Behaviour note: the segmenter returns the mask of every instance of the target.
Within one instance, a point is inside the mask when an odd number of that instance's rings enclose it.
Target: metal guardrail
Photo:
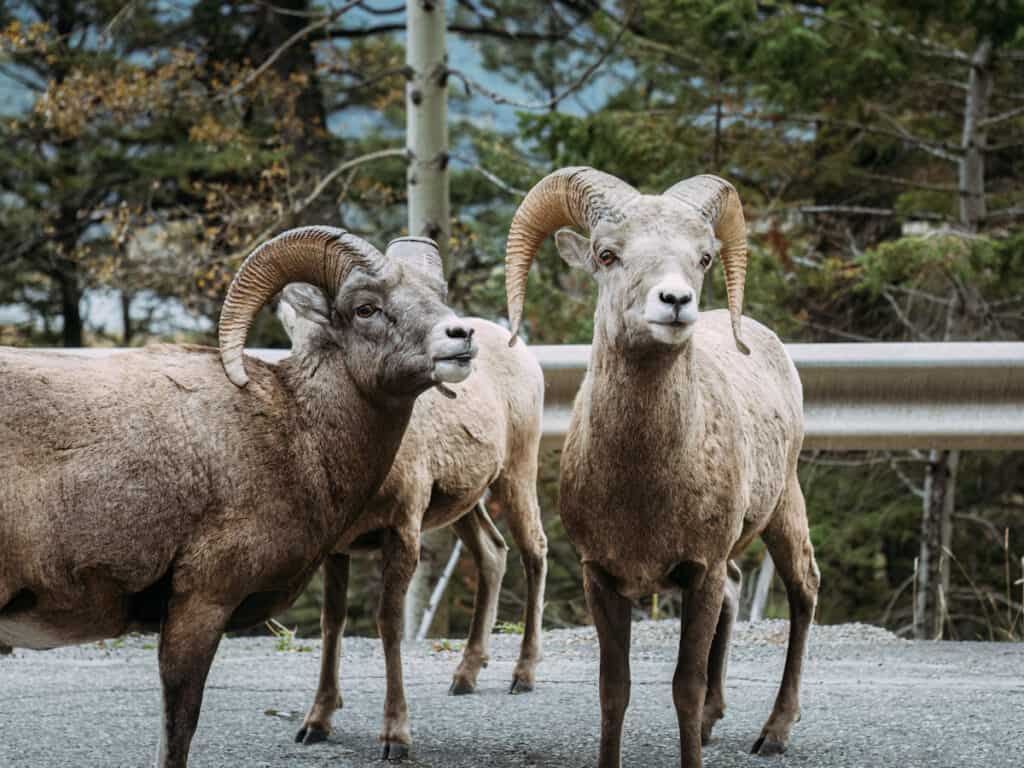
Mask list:
[[[1024,343],[967,343],[905,343],[807,344],[786,345],[803,381],[806,431],[805,449],[897,449],[924,448],[1024,450]],[[531,346],[545,373],[544,445],[548,448],[559,448],[568,428],[573,402],[589,362],[590,345]],[[284,350],[248,350],[250,354],[273,363],[289,354]],[[72,352],[78,354],[105,354],[115,350],[89,350]]]
[[[800,374],[804,390],[805,448],[846,450],[932,448],[969,449],[1024,449],[1024,343],[968,343],[897,343],[789,344],[788,350]],[[547,387],[544,420],[545,441],[561,443],[567,429],[575,394],[583,378],[590,354],[588,345],[532,346],[545,372]]]

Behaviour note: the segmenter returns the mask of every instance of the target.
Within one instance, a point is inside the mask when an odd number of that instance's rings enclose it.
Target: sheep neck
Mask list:
[[[695,352],[691,341],[678,349],[625,354],[597,332],[591,350],[589,420],[592,447],[602,443],[601,436],[609,437],[608,443],[615,456],[629,455],[635,457],[634,467],[648,457],[661,463],[666,447],[684,451],[688,445],[699,445],[699,433],[702,427],[699,408],[700,394],[693,360]],[[610,433],[607,425],[619,425]]]
[[[299,434],[293,436],[293,449],[299,454],[300,466],[305,468],[305,480],[320,509],[329,510],[328,518],[323,521],[326,543],[333,543],[355,519],[382,484],[392,464],[411,416],[415,398],[411,396],[378,401],[368,398],[351,379],[342,359],[337,354],[324,354],[312,366],[308,360],[282,362],[282,378],[294,392],[298,410]]]

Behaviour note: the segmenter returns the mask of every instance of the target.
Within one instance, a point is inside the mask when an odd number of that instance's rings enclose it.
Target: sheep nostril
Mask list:
[[[675,306],[683,306],[687,304],[692,300],[693,296],[692,292],[688,291],[684,293],[672,293],[662,291],[664,292],[659,292],[659,298],[663,303]]]
[[[446,334],[449,338],[456,339],[464,339],[468,340],[472,338],[475,329],[460,325],[453,325],[446,328]]]

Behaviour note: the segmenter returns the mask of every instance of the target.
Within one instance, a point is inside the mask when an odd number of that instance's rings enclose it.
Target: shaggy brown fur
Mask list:
[[[249,386],[241,390],[226,379],[217,350],[194,347],[158,347],[95,358],[0,348],[0,643],[38,649],[111,637],[133,629],[160,630],[159,662],[164,694],[164,718],[159,765],[184,766],[199,713],[205,677],[223,631],[257,624],[288,606],[382,483],[397,451],[416,396],[435,383],[437,360],[471,352],[471,334],[442,302],[443,284],[397,263],[382,262],[372,269],[354,269],[317,304],[330,312],[324,344],[309,355],[274,366],[248,359]],[[369,301],[382,311],[363,322],[354,311]]]
[[[509,349],[505,329],[483,320],[467,319],[480,349],[471,379],[452,387],[458,398],[453,401],[431,391],[418,400],[394,464],[385,482],[357,523],[348,528],[331,557],[324,564],[323,644],[320,679],[314,702],[295,740],[308,744],[325,740],[331,729],[331,717],[340,704],[338,680],[341,635],[344,629],[349,555],[370,550],[385,550],[378,625],[385,649],[387,696],[381,737],[385,756],[394,759],[407,753],[411,737],[403,688],[400,652],[405,592],[418,560],[420,532],[451,525],[472,555],[480,573],[469,638],[450,690],[454,695],[473,692],[480,668],[485,665],[507,553],[507,545],[478,500],[489,486],[500,502],[515,541],[520,550],[527,580],[526,622],[519,660],[513,673],[512,692],[531,691],[540,650],[547,544],[535,491],[544,389],[541,367],[523,345]],[[279,311],[299,357],[316,341],[317,327],[297,319],[284,301]]]
[[[601,768],[619,767],[622,722],[629,699],[630,599],[666,589],[682,589],[685,607],[673,694],[679,722],[682,765],[701,766],[701,746],[724,711],[724,676],[730,630],[735,614],[739,572],[731,562],[759,535],[764,539],[786,585],[791,609],[791,632],[784,676],[775,707],[753,749],[763,754],[783,751],[799,711],[798,690],[803,653],[819,583],[796,469],[803,436],[802,397],[798,374],[777,336],[759,324],[744,317],[740,342],[738,312],[695,312],[704,276],[718,247],[716,221],[700,198],[689,205],[671,196],[647,196],[592,170],[568,170],[551,175],[578,184],[578,198],[599,197],[588,238],[563,229],[556,238],[561,256],[569,263],[593,273],[599,285],[591,363],[576,401],[562,457],[560,507],[563,523],[582,560],[586,593],[600,639]],[[525,221],[512,224],[538,241],[547,233]],[[734,193],[724,182],[710,178],[699,186]],[[732,221],[731,232],[741,231],[742,221]],[[588,174],[600,183],[588,186]]]

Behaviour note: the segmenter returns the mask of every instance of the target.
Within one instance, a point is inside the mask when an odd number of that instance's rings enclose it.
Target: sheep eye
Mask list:
[[[712,260],[712,256],[710,252],[706,252],[702,254],[700,260],[700,264],[702,268],[707,269],[710,265]]]
[[[356,308],[356,315],[360,318],[366,319],[373,316],[380,311],[379,308],[371,304],[364,304]]]
[[[607,267],[614,263],[617,259],[616,254],[611,250],[606,248],[598,252],[597,259],[602,266]]]

